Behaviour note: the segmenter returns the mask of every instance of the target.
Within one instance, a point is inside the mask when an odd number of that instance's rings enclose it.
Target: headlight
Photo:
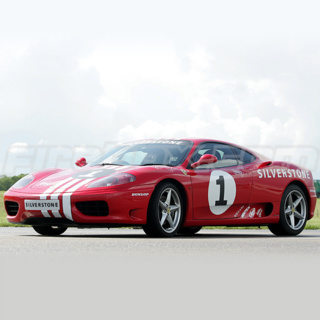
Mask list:
[[[30,174],[26,176],[16,182],[11,188],[18,189],[20,189],[28,185],[34,180],[34,176],[31,174]]]
[[[114,174],[105,178],[103,178],[88,185],[87,187],[89,188],[93,188],[106,187],[120,185],[133,182],[137,179],[136,178],[134,175],[127,173],[117,173],[119,174]]]

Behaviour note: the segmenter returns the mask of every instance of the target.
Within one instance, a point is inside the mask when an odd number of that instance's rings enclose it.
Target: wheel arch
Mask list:
[[[183,185],[183,184],[178,181],[178,180],[170,178],[166,178],[158,182],[154,189],[149,201],[149,206],[152,199],[153,195],[155,191],[158,186],[164,183],[171,183],[177,187],[181,195],[184,206],[183,219],[184,220],[185,220],[188,210],[189,206],[187,194],[186,190]]]
[[[186,214],[188,209],[186,202],[187,197],[185,188],[183,186],[180,182],[174,179],[169,178],[167,179],[165,178],[156,184],[150,198],[147,212],[146,223],[143,227],[144,232],[151,237],[167,237],[176,235],[179,231],[183,224],[186,218]],[[181,204],[178,215],[179,215],[177,221],[174,217],[175,222],[170,223],[172,231],[164,227],[160,220],[159,213],[159,203],[161,195],[165,192],[168,187],[175,190],[176,196],[179,197],[179,201]],[[169,208],[168,204],[165,208]]]
[[[300,181],[296,180],[291,182],[286,186],[286,187],[283,192],[290,186],[293,185],[295,185],[301,188],[305,195],[307,200],[308,206],[307,215],[307,220],[311,219],[310,218],[310,214],[311,198],[308,189],[304,183]]]

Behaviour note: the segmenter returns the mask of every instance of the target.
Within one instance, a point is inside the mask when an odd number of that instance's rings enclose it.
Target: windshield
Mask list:
[[[107,165],[134,165],[138,166],[149,165],[160,165],[175,166],[179,165],[184,161],[192,146],[192,142],[183,140],[150,140],[146,141],[139,141],[117,146],[107,152],[91,163],[88,166]]]

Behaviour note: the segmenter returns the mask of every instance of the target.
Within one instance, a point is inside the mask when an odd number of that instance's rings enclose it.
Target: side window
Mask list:
[[[239,163],[239,165],[246,164],[248,164],[252,162],[256,159],[252,154],[242,149],[234,147],[232,147],[233,151],[234,152]]]
[[[203,143],[198,147],[194,153],[191,158],[191,163],[197,162],[201,157],[202,155],[207,154],[213,154],[212,151],[213,153],[214,144],[212,143]]]
[[[214,164],[214,168],[218,168],[229,167],[238,165],[238,162],[230,146],[229,145],[219,144],[215,144],[215,147],[213,155],[215,155],[218,159],[218,161]]]
[[[197,169],[210,169],[228,167],[234,166],[238,165],[238,162],[236,158],[234,153],[229,145],[222,144],[218,143],[205,143],[200,145],[198,149],[196,150],[191,159],[192,164],[193,163],[198,161],[202,155],[207,154],[211,154],[217,157],[218,161],[216,163],[212,164],[208,164],[202,165],[196,168]]]

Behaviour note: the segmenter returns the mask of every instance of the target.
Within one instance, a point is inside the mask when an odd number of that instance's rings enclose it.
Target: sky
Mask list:
[[[227,1],[204,0],[192,1],[93,0],[89,1],[73,0],[38,1],[0,0],[0,174],[12,175],[52,167],[74,167],[74,161],[82,155],[91,160],[104,150],[119,142],[145,138],[194,137],[217,139],[236,143],[251,148],[276,160],[288,160],[307,167],[313,172],[315,178],[320,179],[320,130],[319,126],[320,110],[320,22],[318,15],[320,4],[316,1]]]

